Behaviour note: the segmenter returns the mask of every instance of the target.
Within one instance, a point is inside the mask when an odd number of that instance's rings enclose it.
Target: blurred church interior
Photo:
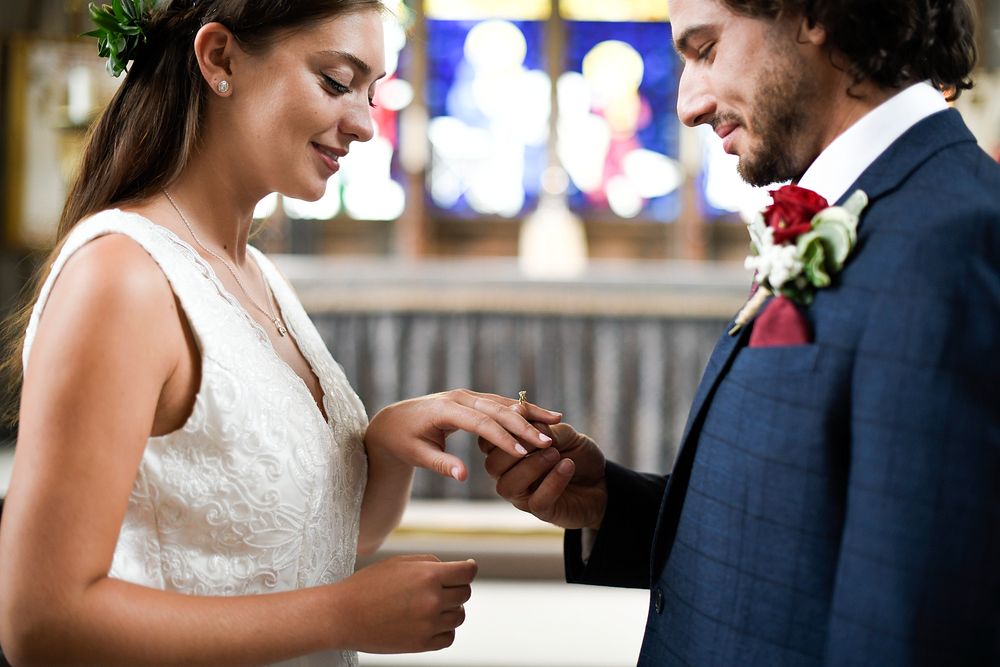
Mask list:
[[[389,0],[396,18],[386,29],[388,77],[377,87],[374,140],[354,149],[317,203],[270,195],[256,207],[259,230],[253,243],[278,259],[371,414],[398,399],[460,386],[512,396],[525,389],[532,401],[564,412],[567,420],[607,445],[609,457],[643,470],[669,472],[698,378],[719,332],[746,297],[750,279],[742,264],[748,248],[744,219],[767,203],[767,191],[745,186],[710,128],[684,128],[674,112],[680,64],[672,48],[667,0]],[[562,584],[561,534],[497,502],[473,440],[455,435],[448,445],[470,462],[471,479],[463,484],[420,473],[414,490],[416,502],[383,553],[429,551],[448,557],[481,559],[485,593],[455,647],[432,657],[362,656],[363,665],[512,665],[510,654],[496,664],[481,648],[502,625],[514,629],[518,595],[533,595],[553,625],[553,636],[588,617],[594,632],[574,634],[576,644],[544,659],[527,638],[522,665],[634,665],[646,604],[644,595],[583,596]],[[92,43],[77,36],[89,29],[84,0],[4,0],[0,26],[0,314],[9,312],[51,238],[88,127],[120,82],[107,75]],[[977,0],[981,26],[978,85],[957,103],[984,149],[1000,160],[1000,0]],[[0,431],[0,504],[6,489],[15,431]]]

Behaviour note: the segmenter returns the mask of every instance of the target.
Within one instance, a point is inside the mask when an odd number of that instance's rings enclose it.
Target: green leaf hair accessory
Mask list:
[[[144,29],[156,0],[112,0],[112,4],[97,6],[94,2],[88,5],[90,18],[98,28],[84,35],[97,38],[100,57],[108,58],[107,69],[112,76],[117,77],[127,70],[128,63],[132,60],[138,47],[146,42],[147,38]]]

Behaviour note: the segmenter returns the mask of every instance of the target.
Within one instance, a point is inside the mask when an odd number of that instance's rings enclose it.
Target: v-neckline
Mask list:
[[[261,342],[270,352],[281,367],[296,380],[323,423],[329,426],[330,422],[329,415],[326,409],[328,390],[324,383],[322,375],[317,371],[316,362],[303,346],[296,324],[286,317],[284,304],[263,266],[256,257],[252,258],[266,284],[268,290],[278,308],[278,313],[286,325],[287,330],[300,354],[319,385],[321,396],[318,402],[306,382],[278,352],[262,325],[253,318],[239,300],[226,288],[209,262],[188,243],[171,230],[136,213],[134,213],[162,231],[191,253],[194,258],[208,271],[208,276],[225,301],[229,302],[243,317],[249,326],[254,330]],[[252,256],[255,248],[248,246],[248,256]]]
[[[259,322],[253,319],[239,301],[236,302],[243,311],[244,316],[248,318],[261,332],[265,341],[275,357],[291,374],[297,378],[325,424],[329,425],[329,416],[326,406],[328,392],[323,382],[322,375],[318,372],[316,362],[303,345],[296,323],[286,316],[285,305],[256,254],[263,255],[250,246],[247,254],[252,257],[266,284],[267,288],[277,307],[279,316],[285,324],[290,337],[303,360],[317,382],[320,392],[320,401],[315,399],[307,383],[276,350],[270,338]],[[232,294],[227,294],[232,299]]]

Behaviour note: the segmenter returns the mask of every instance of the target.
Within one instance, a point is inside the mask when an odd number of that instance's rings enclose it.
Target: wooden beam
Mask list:
[[[427,256],[431,229],[425,202],[426,173],[427,133],[428,113],[424,96],[427,87],[428,71],[427,52],[428,44],[424,0],[413,0],[407,4],[414,15],[414,21],[408,33],[408,40],[411,44],[409,64],[405,71],[401,72],[402,77],[412,85],[415,95],[410,107],[401,112],[400,150],[405,179],[404,183],[406,202],[403,214],[395,223],[395,256],[407,259],[418,259]],[[417,148],[411,142],[424,142],[423,147]],[[409,147],[403,142],[410,142]]]

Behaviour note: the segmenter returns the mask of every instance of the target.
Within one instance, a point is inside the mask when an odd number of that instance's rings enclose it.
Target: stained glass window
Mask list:
[[[678,162],[679,123],[676,114],[676,98],[679,64],[671,46],[670,24],[662,22],[567,21],[566,26],[567,41],[565,73],[559,79],[559,156],[571,179],[570,207],[587,217],[602,214],[667,222],[678,217],[682,175]]]
[[[534,207],[538,197],[541,174],[545,167],[549,130],[551,82],[543,67],[542,52],[545,22],[535,20],[512,20],[505,17],[480,20],[427,19],[428,103],[430,159],[427,181],[428,197],[433,207],[461,217],[496,216],[515,217]]]

